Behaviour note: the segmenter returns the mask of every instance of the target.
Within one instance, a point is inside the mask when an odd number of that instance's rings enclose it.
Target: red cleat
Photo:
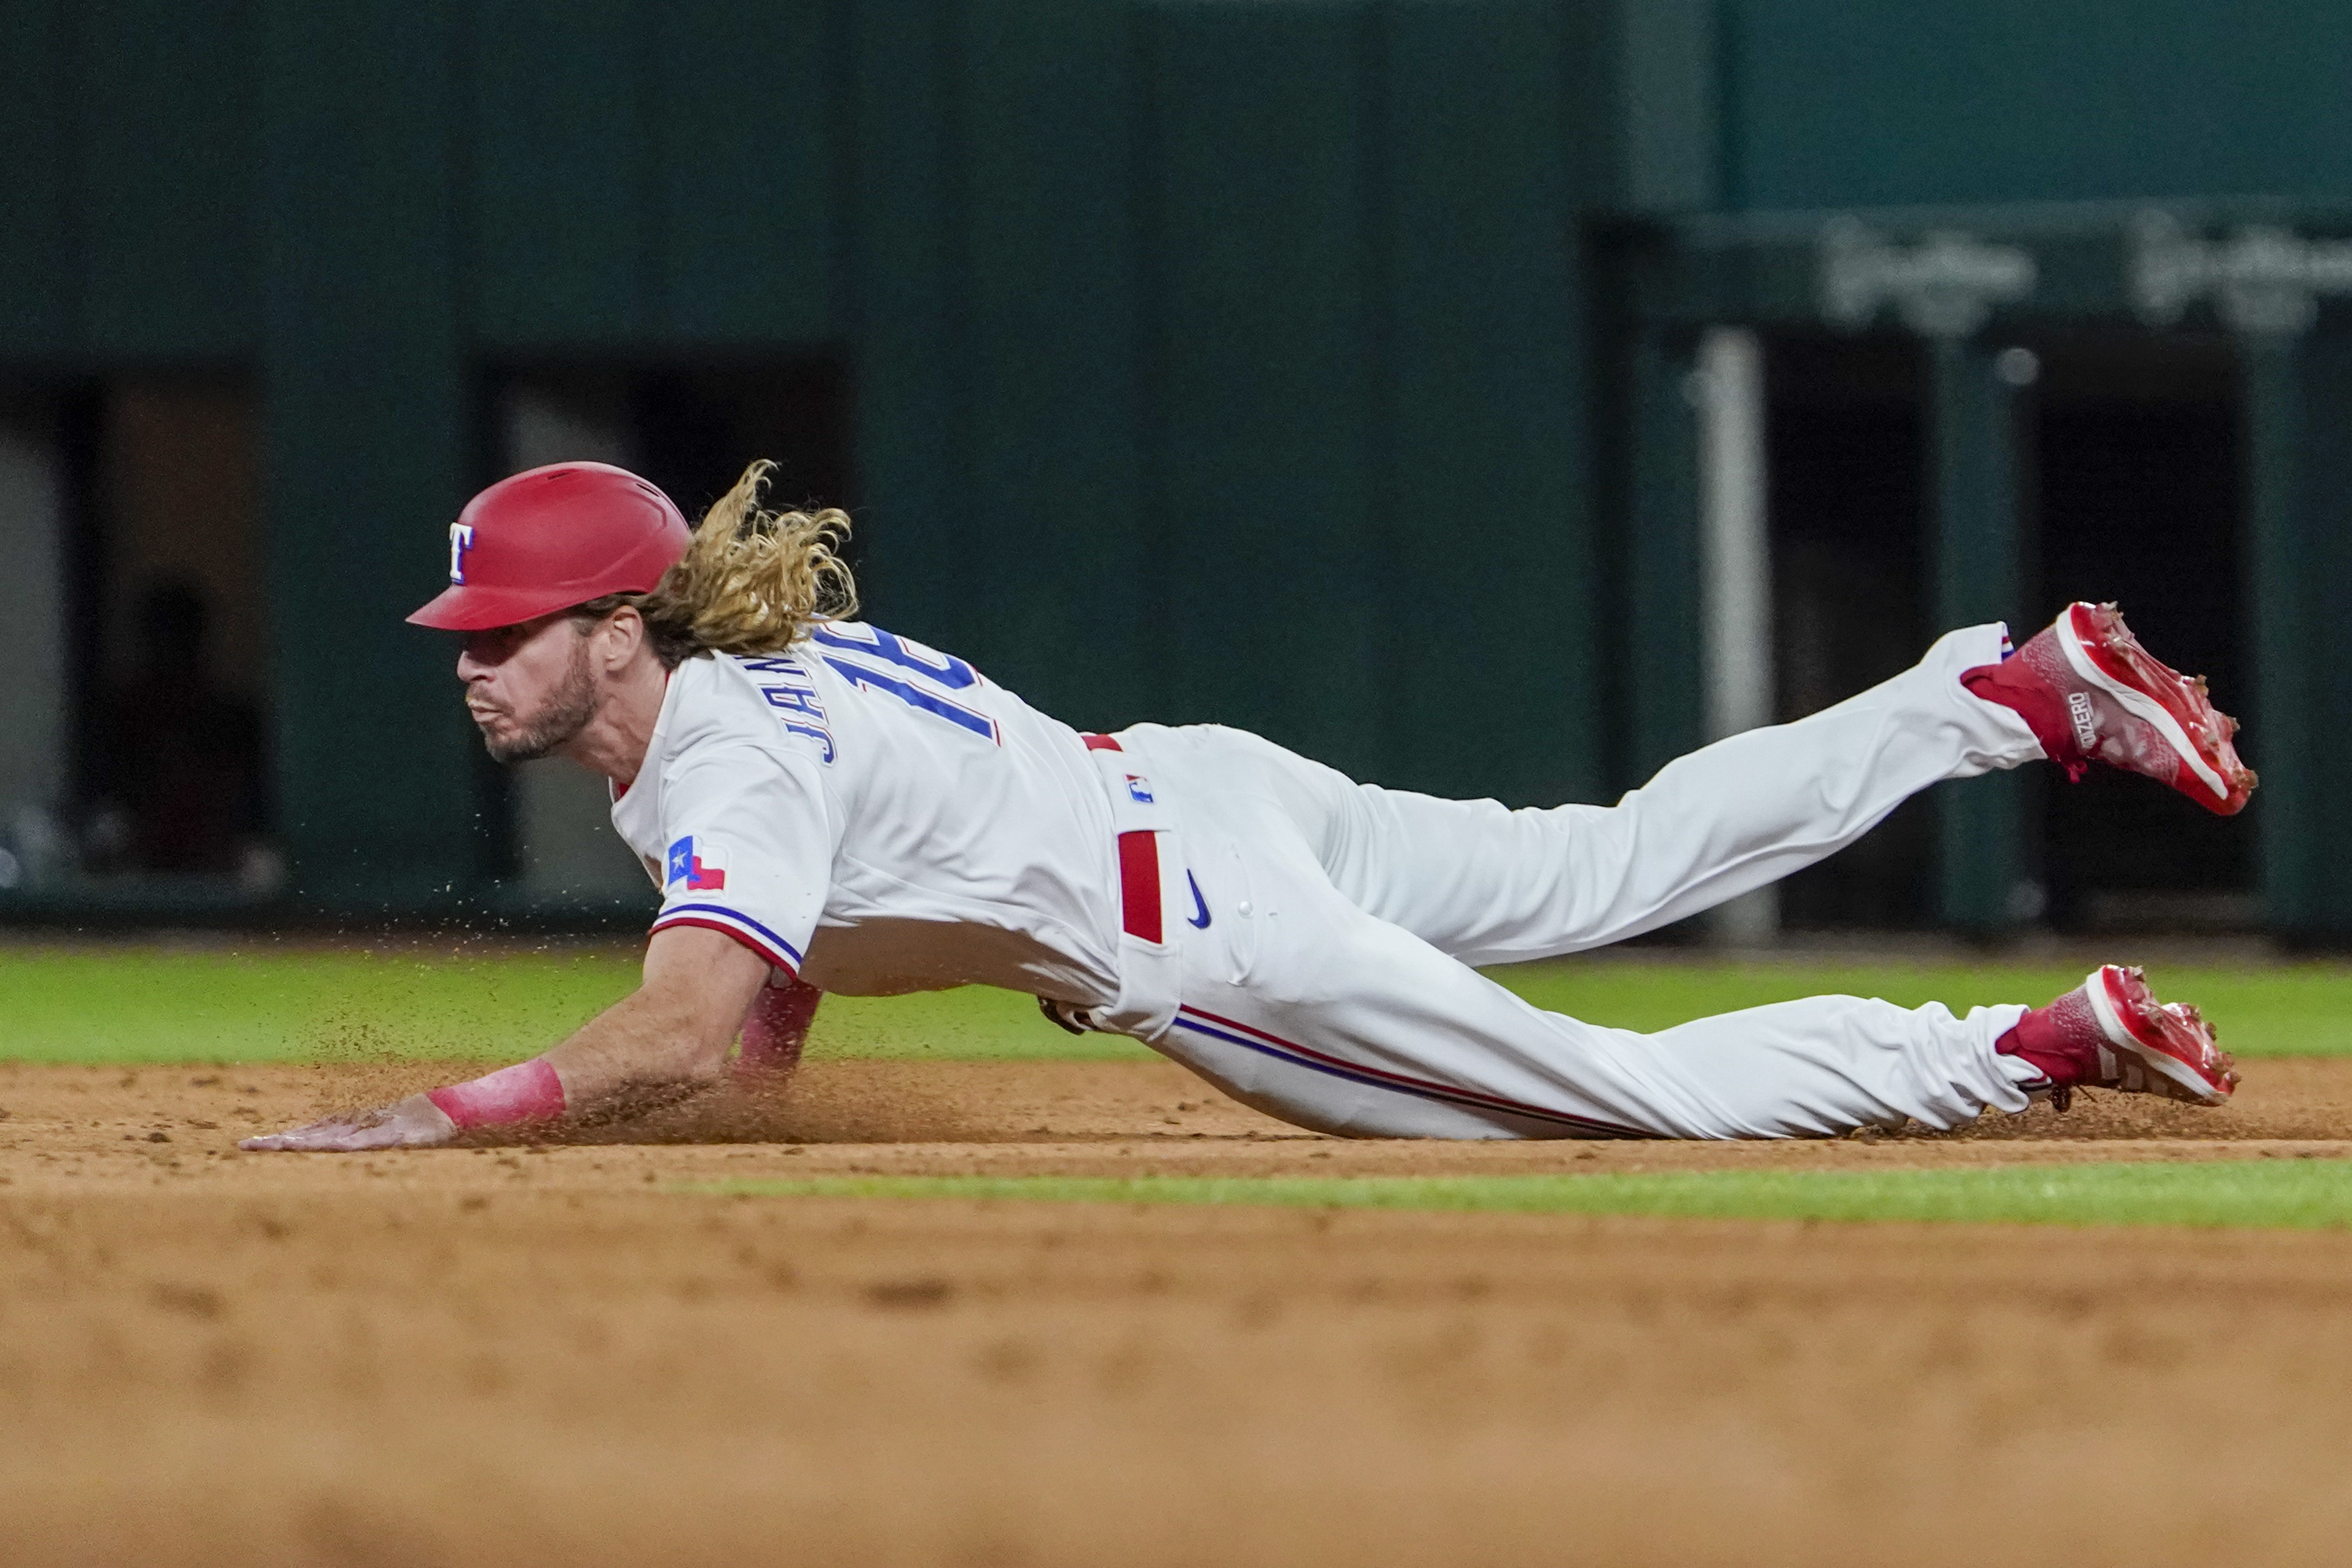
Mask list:
[[[2157,779],[2221,815],[2235,814],[2244,807],[2258,780],[2234,752],[2235,720],[2212,706],[2202,677],[2184,677],[2150,655],[2129,631],[2116,605],[2077,601],[2007,660],[1965,672],[1961,680],[1979,696],[2010,706],[2026,719],[2048,756],[2076,780],[2094,760]]]
[[[2080,988],[2026,1015],[1995,1045],[1999,1052],[2020,1057],[2042,1071],[2061,1110],[2075,1087],[2104,1087],[2129,1092],[2150,1092],[2210,1107],[2226,1103],[2239,1081],[2231,1056],[2218,1048],[2216,1033],[2193,1006],[2158,1003],[2138,967],[2108,965],[2092,973]]]

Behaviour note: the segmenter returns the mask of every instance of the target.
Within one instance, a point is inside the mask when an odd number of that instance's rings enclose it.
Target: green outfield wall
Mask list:
[[[1378,4],[1078,0],[0,0],[0,144],[10,148],[11,222],[0,225],[0,375],[36,384],[177,364],[242,370],[261,388],[279,811],[303,897],[348,909],[436,907],[494,869],[474,743],[447,688],[448,647],[400,622],[440,578],[445,521],[488,472],[480,407],[487,376],[515,363],[656,366],[779,353],[832,354],[845,369],[863,579],[876,620],[955,650],[1076,724],[1218,720],[1250,727],[1370,779],[1522,802],[1602,797],[1630,782],[1685,711],[1682,642],[1643,642],[1640,618],[1675,627],[1688,566],[1607,471],[1614,405],[1673,389],[1608,381],[1591,267],[1595,225],[1623,214],[2189,193],[2352,198],[2352,136],[2336,123],[2352,60],[2352,14],[2316,4],[2089,3],[1846,5],[1825,0],[1404,0]]]
[[[2352,76],[2352,12],[2319,0],[1967,0],[1934,5],[1823,0],[1735,0],[1724,8],[1724,205],[1774,209],[2263,194],[2329,202],[2352,197],[2352,144],[2340,109]]]

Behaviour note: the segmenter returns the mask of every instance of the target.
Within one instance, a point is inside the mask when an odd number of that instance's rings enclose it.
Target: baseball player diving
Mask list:
[[[2013,653],[2000,623],[1953,630],[1896,677],[1806,719],[1734,736],[1677,760],[1617,803],[1513,810],[1362,785],[1251,734],[1214,725],[1080,734],[953,656],[857,619],[840,513],[767,510],[760,462],[692,528],[657,487],[617,467],[571,462],[509,476],[476,496],[449,531],[448,588],[409,619],[463,635],[457,673],[490,755],[506,762],[562,755],[608,779],[614,824],[663,892],[638,989],[538,1058],[379,1109],[247,1141],[247,1149],[342,1151],[442,1145],[475,1130],[611,1117],[674,1100],[742,1070],[791,1065],[823,991],[871,996],[979,983],[1031,993],[1063,1027],[1132,1035],[1248,1104],[1302,1127],[1360,1136],[1783,1138],[1913,1121],[1940,1130],[2087,1085],[2221,1104],[2238,1076],[2195,1009],[2157,1002],[2138,970],[2106,965],[2049,1005],[1948,1009],[1832,995],[1706,1018],[1644,1036],[1538,1009],[1472,967],[1583,952],[1662,926],[1815,863],[1932,784],[2047,759],[2076,778],[2095,763],[2149,775],[2219,814],[2240,811],[2256,783],[2204,689],[2145,653],[2113,606],[2076,603]]]

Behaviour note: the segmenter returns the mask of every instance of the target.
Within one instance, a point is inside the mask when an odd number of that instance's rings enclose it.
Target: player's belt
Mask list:
[[[1089,733],[1080,736],[1103,784],[1115,835],[1120,884],[1121,932],[1118,941],[1117,993],[1109,1004],[1086,1009],[1041,998],[1045,1014],[1065,1027],[1129,1034],[1148,1041],[1159,1040],[1170,1029],[1181,999],[1183,958],[1176,937],[1183,922],[1205,929],[1207,921],[1167,904],[1192,884],[1186,876],[1176,808],[1149,774],[1154,761],[1145,737],[1131,735],[1127,738]]]
[[[1122,925],[1128,935],[1156,945],[1165,940],[1159,837],[1163,829],[1154,826],[1123,826],[1117,838],[1121,889]],[[1120,777],[1113,781],[1114,811],[1129,821],[1158,816],[1157,802],[1148,778],[1120,769]],[[1118,753],[1125,749],[1115,737],[1085,732],[1081,737],[1089,751]]]

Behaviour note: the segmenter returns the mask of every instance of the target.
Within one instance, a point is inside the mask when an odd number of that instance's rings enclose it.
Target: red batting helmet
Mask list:
[[[553,465],[517,474],[481,491],[466,506],[449,533],[449,587],[407,619],[414,623],[444,630],[478,631],[525,622],[613,593],[649,591],[687,549],[691,529],[670,498],[650,482],[616,466],[585,461]]]

